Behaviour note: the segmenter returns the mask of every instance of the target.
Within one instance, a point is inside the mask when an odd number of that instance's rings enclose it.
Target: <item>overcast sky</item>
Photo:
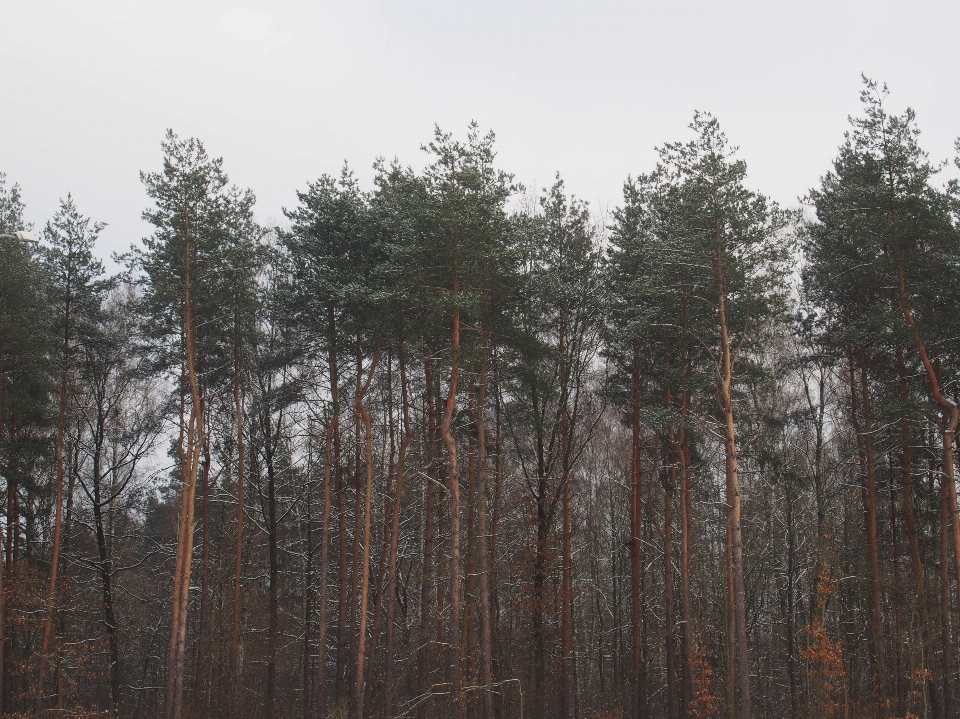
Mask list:
[[[295,191],[323,173],[337,173],[346,158],[369,187],[372,161],[380,155],[420,167],[435,124],[462,136],[471,118],[496,133],[500,165],[529,187],[546,186],[559,170],[569,189],[599,208],[618,204],[625,177],[651,169],[656,144],[689,138],[687,127],[695,109],[712,111],[748,163],[751,186],[790,206],[827,170],[852,113],[858,113],[861,72],[890,86],[889,109],[898,112],[908,105],[917,110],[923,144],[935,160],[951,158],[960,126],[960,2],[733,1],[663,2],[311,2],[61,2],[0,0],[0,171],[21,185],[29,219],[39,229],[69,191],[85,214],[110,224],[102,234],[101,253],[123,250],[150,231],[139,217],[147,203],[138,172],[161,169],[160,142],[166,129],[202,139],[211,155],[222,156],[231,181],[255,191],[260,221],[282,223],[282,207],[296,204]]]

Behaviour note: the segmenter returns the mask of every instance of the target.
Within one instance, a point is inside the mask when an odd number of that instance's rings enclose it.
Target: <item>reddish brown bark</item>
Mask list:
[[[363,426],[364,444],[366,470],[363,515],[363,543],[360,570],[359,629],[357,644],[357,656],[355,684],[355,715],[357,719],[364,719],[364,693],[366,638],[368,611],[373,482],[373,439],[370,415],[363,403],[372,382],[379,359],[379,342],[377,342],[366,381],[356,396],[355,407]]]
[[[189,238],[185,243],[185,275],[183,300],[184,314],[184,355],[186,367],[186,380],[191,401],[189,415],[178,445],[178,457],[182,478],[182,488],[172,606],[171,631],[167,670],[166,697],[166,719],[180,719],[182,710],[188,602],[194,540],[195,497],[201,450],[206,435],[204,399],[202,395],[196,364],[197,358],[196,323],[194,315],[191,278],[192,256]]]
[[[921,644],[921,669],[926,669],[933,656],[930,637],[930,620],[922,562],[913,504],[913,477],[912,444],[910,421],[904,416],[901,420],[901,434],[902,456],[901,470],[902,476],[902,498],[904,521],[910,555],[914,589],[921,620],[920,632]],[[898,344],[897,349],[897,363],[900,394],[905,407],[909,396],[906,378],[906,371],[902,349]],[[926,683],[927,691],[934,719],[940,719],[941,710],[932,672],[927,675]],[[946,677],[944,686],[948,688],[950,679]]]
[[[718,283],[718,313],[721,356],[718,371],[718,397],[723,419],[724,433],[725,467],[733,588],[733,631],[737,676],[737,703],[739,719],[750,719],[752,712],[749,657],[747,641],[746,608],[741,515],[741,504],[738,468],[738,453],[732,397],[733,371],[734,360],[728,332],[723,256],[719,226],[716,231],[716,276]]]

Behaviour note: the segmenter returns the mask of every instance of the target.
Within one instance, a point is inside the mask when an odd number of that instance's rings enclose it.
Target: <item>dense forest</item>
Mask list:
[[[363,190],[346,165],[340,177],[322,176],[291,198],[283,228],[258,225],[253,192],[235,186],[200,141],[167,132],[156,168],[140,174],[152,233],[116,259],[121,272],[108,276],[95,245],[105,225],[85,216],[69,195],[42,229],[25,225],[21,187],[0,174],[0,454],[3,560],[0,582],[0,712],[21,716],[537,719],[844,717],[956,719],[960,714],[960,538],[954,454],[960,409],[960,185],[936,178],[942,168],[923,152],[913,111],[889,112],[886,88],[865,79],[861,106],[826,173],[797,208],[784,208],[750,188],[746,164],[710,114],[697,113],[684,140],[659,146],[657,166],[625,181],[622,204],[605,216],[570,194],[559,176],[547,190],[524,188],[497,165],[493,137],[472,124],[462,139],[436,129],[421,170],[378,159],[373,187]]]

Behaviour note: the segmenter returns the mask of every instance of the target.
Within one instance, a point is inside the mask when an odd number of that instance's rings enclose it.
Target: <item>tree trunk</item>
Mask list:
[[[329,559],[329,530],[332,496],[331,487],[335,474],[333,470],[333,437],[337,430],[337,395],[334,382],[336,378],[335,355],[331,358],[330,367],[332,404],[331,415],[327,425],[324,441],[324,454],[325,458],[324,477],[323,514],[321,532],[320,601],[318,637],[317,719],[324,719],[326,715],[326,656]]]
[[[429,649],[432,620],[430,615],[434,546],[435,487],[434,483],[437,473],[437,460],[436,451],[437,433],[434,386],[434,379],[432,373],[432,360],[426,347],[424,353],[425,393],[425,405],[426,421],[424,441],[427,460],[427,469],[424,528],[424,543],[422,557],[419,641],[419,679],[421,692],[426,691],[430,683],[432,668],[431,658],[432,653]]]
[[[311,655],[310,648],[311,643],[313,583],[313,520],[312,509],[313,493],[312,480],[314,465],[312,435],[309,444],[307,463],[307,472],[304,478],[305,507],[306,513],[305,520],[304,557],[302,578],[303,584],[303,645],[301,661],[302,719],[309,719],[312,699]]]
[[[351,563],[352,571],[349,600],[349,619],[350,641],[348,645],[349,663],[354,671],[348,671],[348,682],[351,695],[355,700],[358,683],[355,670],[359,656],[358,609],[361,578],[361,527],[363,519],[363,501],[364,495],[361,478],[364,452],[362,435],[363,431],[361,414],[356,411],[356,399],[362,391],[363,375],[363,358],[359,335],[355,345],[356,373],[354,395],[354,447],[353,480],[354,493],[353,522],[353,533]]]
[[[642,651],[642,618],[641,611],[643,596],[643,552],[642,541],[643,531],[640,420],[641,387],[639,370],[639,341],[635,339],[634,358],[632,373],[632,404],[631,427],[632,446],[631,459],[631,514],[630,529],[631,585],[632,674],[633,690],[632,695],[634,706],[633,716],[637,719],[643,719],[646,715],[646,674]]]
[[[264,446],[267,475],[267,501],[266,524],[268,544],[268,645],[266,690],[264,700],[267,719],[274,719],[276,711],[277,652],[279,639],[279,560],[277,506],[276,497],[275,433],[272,429],[271,408],[268,404],[264,409]],[[279,435],[280,427],[278,422],[276,435]]]
[[[546,467],[540,452],[541,459],[538,463],[538,481],[536,501],[536,530],[533,575],[531,618],[534,658],[534,691],[533,714],[534,719],[544,719],[546,696],[546,658],[544,616],[545,610],[545,588],[547,576],[548,524],[546,504],[547,496]]]
[[[463,713],[459,660],[460,650],[460,495],[456,442],[451,431],[452,421],[456,403],[460,354],[460,309],[454,309],[453,314],[451,368],[448,391],[440,431],[448,454],[449,490],[448,504],[449,510],[450,559],[448,641],[448,668],[450,687],[450,719],[462,719]],[[456,302],[459,291],[456,267],[454,263],[453,296]]]
[[[913,476],[912,445],[910,421],[904,416],[901,420],[902,470],[902,499],[904,520],[911,560],[911,565],[916,602],[920,613],[921,671],[926,670],[933,657],[930,635],[930,621],[923,567],[923,563],[916,526],[913,504]],[[897,345],[897,363],[900,394],[905,407],[909,398],[902,347]],[[933,675],[930,671],[925,681],[928,700],[931,706],[934,719],[939,719],[942,715]],[[945,676],[944,687],[948,687],[950,680],[949,676]]]
[[[185,651],[194,537],[194,522],[196,483],[202,446],[206,435],[204,398],[201,393],[197,368],[196,324],[193,312],[193,299],[191,293],[191,246],[189,239],[185,244],[184,323],[185,356],[189,391],[191,397],[189,418],[178,446],[178,456],[183,485],[179,521],[176,565],[174,573],[173,606],[167,672],[166,697],[166,719],[180,719],[182,711]]]
[[[206,714],[206,706],[202,700],[203,684],[203,669],[205,662],[206,639],[208,632],[208,593],[210,520],[209,511],[209,476],[211,461],[209,446],[209,439],[204,443],[203,454],[203,462],[201,474],[202,480],[202,532],[200,612],[197,639],[193,696],[195,708]]]
[[[572,648],[572,574],[570,496],[571,422],[569,407],[570,382],[567,358],[568,351],[566,320],[561,320],[558,335],[558,347],[559,363],[558,372],[560,388],[560,442],[562,509],[561,545],[562,583],[560,595],[561,609],[560,686],[560,719],[570,719],[571,707],[571,694],[570,667]]]
[[[865,348],[860,347],[859,351],[861,406],[864,423],[863,428],[863,437],[866,466],[866,484],[863,492],[869,563],[871,578],[871,602],[869,606],[869,618],[875,663],[874,672],[876,685],[882,698],[887,695],[887,690],[882,611],[882,590],[878,542],[876,489],[876,465],[873,438],[872,411],[867,373]]]
[[[466,555],[464,559],[463,616],[462,624],[463,640],[463,656],[465,660],[463,680],[470,686],[475,685],[477,675],[474,668],[476,624],[476,569],[477,547],[476,514],[476,432],[468,432],[466,483],[467,522],[466,529]],[[476,416],[476,366],[471,362],[469,373],[470,379],[468,390],[467,415],[472,421]],[[474,717],[474,692],[470,691],[464,696],[464,709],[468,717]]]
[[[393,712],[394,682],[394,645],[396,596],[397,592],[396,583],[400,526],[401,505],[405,483],[405,463],[407,450],[413,438],[409,407],[409,402],[404,347],[403,329],[401,324],[398,353],[401,389],[401,401],[403,433],[397,456],[396,481],[389,535],[388,573],[386,591],[386,628],[385,651],[386,675],[384,687],[384,701],[383,716],[387,719],[391,719]]]
[[[958,506],[954,461],[954,441],[960,416],[960,409],[954,401],[942,394],[940,380],[917,328],[916,323],[906,297],[905,275],[898,254],[897,257],[897,270],[899,299],[905,321],[912,331],[912,336],[927,377],[932,397],[942,410],[943,416],[942,445],[942,485],[947,494],[948,506],[952,528],[952,540],[956,581],[957,601],[960,606],[960,516]]]
[[[680,550],[681,608],[682,715],[685,719],[689,719],[692,704],[694,700],[693,665],[694,658],[693,623],[690,576],[691,544],[691,508],[690,443],[690,434],[685,425],[689,403],[689,395],[685,389],[682,393],[681,422],[679,449],[680,475],[681,489],[680,508],[681,542]]]
[[[367,380],[356,396],[355,407],[363,426],[366,468],[364,502],[363,538],[359,611],[359,631],[357,647],[357,655],[355,697],[355,719],[364,719],[364,675],[368,610],[372,508],[373,480],[373,440],[370,416],[363,403],[372,382],[379,359],[379,340],[374,350]]]
[[[94,522],[99,559],[98,571],[101,581],[104,619],[107,635],[110,666],[109,677],[111,700],[111,712],[114,717],[121,717],[121,687],[118,639],[118,626],[115,614],[112,582],[113,570],[111,552],[105,535],[101,501],[99,495],[99,476],[94,477],[94,491],[96,495],[93,502]]]
[[[949,582],[949,502],[946,489],[941,484],[940,503],[940,617],[941,631],[943,679],[943,702],[945,709],[945,716],[949,718],[953,710],[953,698],[952,675],[955,668],[952,663],[951,652],[951,622]]]
[[[734,412],[732,403],[733,357],[729,339],[723,259],[723,247],[719,240],[719,227],[717,233],[716,266],[718,285],[718,310],[721,357],[718,375],[719,379],[718,395],[724,426],[725,471],[727,490],[728,517],[730,524],[730,540],[732,552],[733,586],[733,616],[737,677],[739,719],[751,719],[752,708],[750,688],[750,666],[747,641],[746,606],[741,517],[741,505]]]
[[[490,593],[491,565],[488,541],[488,533],[486,501],[487,483],[487,465],[485,407],[487,388],[489,348],[488,334],[484,330],[484,353],[481,365],[474,422],[477,428],[477,445],[478,449],[477,468],[477,482],[479,537],[479,594],[480,626],[480,666],[481,672],[483,719],[494,719],[493,688],[491,610]]]
[[[233,620],[230,651],[229,695],[227,699],[227,715],[232,719],[236,714],[236,698],[239,692],[239,673],[242,585],[242,565],[245,517],[245,408],[245,396],[239,341],[239,327],[235,324],[233,395],[236,424],[237,454],[236,476],[237,480],[237,525],[234,564]]]
[[[665,667],[667,684],[666,713],[668,719],[676,719],[676,673],[675,664],[676,650],[674,604],[673,561],[673,531],[674,495],[676,485],[677,465],[672,461],[663,476],[664,500],[663,530],[664,608],[665,638]],[[670,437],[674,436],[674,428],[671,424],[668,430]],[[671,402],[668,391],[668,407]]]
[[[69,371],[70,335],[70,323],[72,288],[69,273],[68,275],[64,320],[63,351],[63,365],[59,393],[59,412],[55,448],[55,514],[53,542],[49,582],[46,601],[46,611],[39,660],[39,668],[35,712],[39,714],[44,705],[45,673],[48,653],[52,632],[60,554],[64,473],[63,446],[66,426],[67,388]],[[2,373],[0,373],[0,383],[2,383]]]

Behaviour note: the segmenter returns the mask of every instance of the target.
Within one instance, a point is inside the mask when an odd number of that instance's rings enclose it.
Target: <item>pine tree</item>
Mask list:
[[[201,463],[209,435],[208,403],[217,381],[224,380],[214,368],[228,366],[218,361],[232,345],[229,323],[233,318],[223,315],[216,277],[230,266],[224,255],[229,248],[230,227],[248,223],[253,203],[252,194],[229,190],[221,159],[212,159],[196,138],[181,140],[170,130],[162,144],[165,165],[161,173],[141,173],[141,178],[155,207],[144,212],[144,218],[157,229],[130,258],[143,273],[143,305],[149,335],[155,338],[155,353],[159,367],[173,373],[178,383],[179,400],[178,435],[176,443],[177,473],[182,484],[166,690],[166,713],[169,719],[179,719],[183,710],[187,619],[195,524],[195,498]],[[239,223],[230,216],[238,214],[246,219]]]
[[[52,305],[57,310],[52,331],[59,345],[59,408],[55,443],[54,520],[51,562],[46,602],[46,613],[40,650],[36,705],[37,713],[43,708],[46,663],[52,633],[60,558],[64,477],[64,444],[67,424],[68,395],[76,344],[82,341],[95,317],[108,285],[98,279],[104,274],[103,264],[93,258],[93,247],[105,223],[92,222],[80,214],[70,195],[61,202],[60,210],[46,225],[44,237],[50,248],[45,252],[46,268],[51,279]],[[120,667],[112,666],[111,671],[115,673]],[[119,711],[114,698],[114,712]]]

